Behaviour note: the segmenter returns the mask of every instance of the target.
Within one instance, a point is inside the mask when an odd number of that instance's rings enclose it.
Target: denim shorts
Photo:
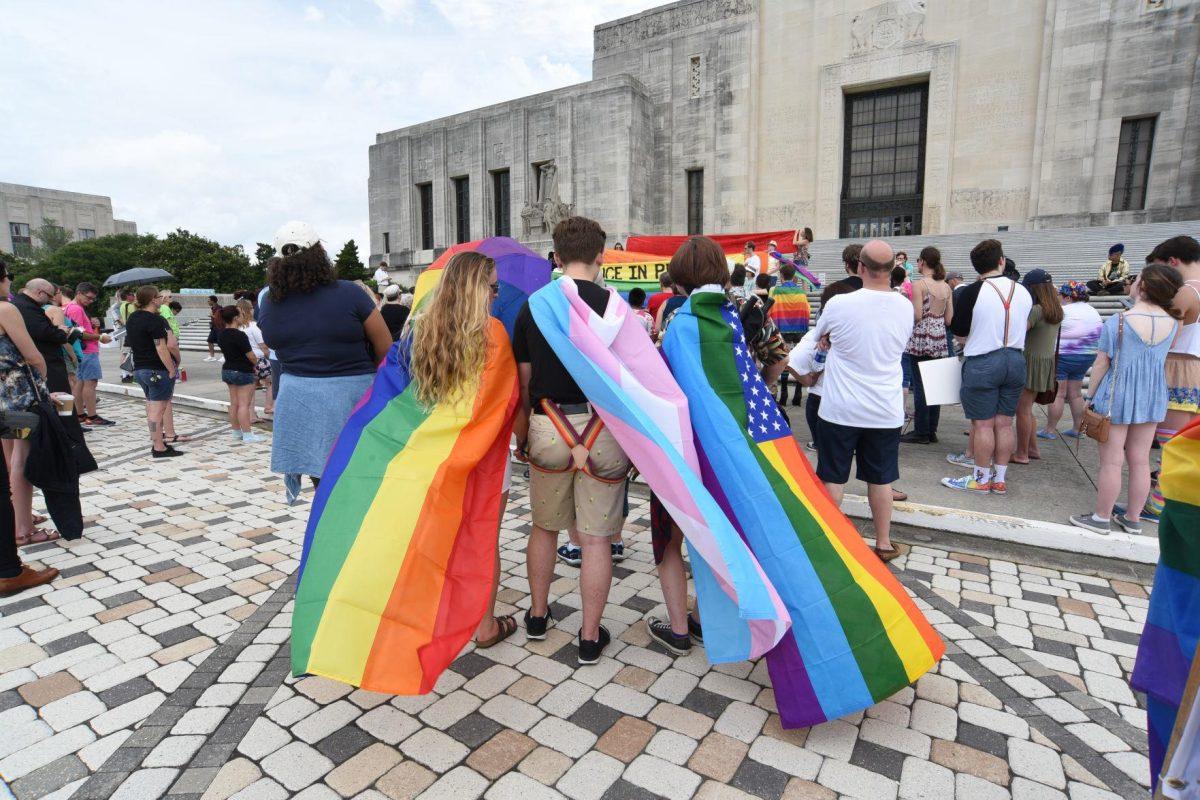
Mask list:
[[[960,396],[964,414],[969,420],[987,420],[999,416],[1014,416],[1026,381],[1026,366],[1023,351],[1012,348],[1004,348],[980,355],[967,357],[962,366],[962,382]]]
[[[134,370],[134,379],[141,386],[147,400],[159,402],[171,400],[176,379],[170,378],[166,370],[144,369]]]
[[[256,379],[254,373],[250,372],[243,372],[235,370],[222,369],[221,374],[221,378],[224,383],[235,386],[243,386],[255,384]]]
[[[1087,372],[1092,366],[1096,358],[1096,354],[1082,354],[1066,355],[1060,354],[1058,358],[1056,380],[1083,381]]]
[[[77,379],[83,381],[99,381],[102,377],[102,371],[100,361],[99,353],[84,353],[79,362],[76,374]]]

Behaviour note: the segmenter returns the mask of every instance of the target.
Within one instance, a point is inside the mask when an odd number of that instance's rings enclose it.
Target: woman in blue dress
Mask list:
[[[1092,372],[1091,405],[1097,412],[1109,416],[1111,423],[1108,441],[1100,444],[1100,467],[1094,511],[1070,517],[1072,525],[1101,534],[1110,534],[1113,522],[1127,533],[1141,533],[1141,521],[1122,513],[1113,518],[1113,509],[1121,488],[1123,465],[1128,465],[1128,509],[1143,508],[1151,486],[1149,456],[1156,426],[1167,412],[1166,355],[1179,329],[1179,310],[1173,307],[1173,301],[1183,282],[1180,273],[1171,266],[1154,264],[1146,267],[1130,289],[1135,303],[1129,310],[1110,317],[1102,329],[1097,357]]]

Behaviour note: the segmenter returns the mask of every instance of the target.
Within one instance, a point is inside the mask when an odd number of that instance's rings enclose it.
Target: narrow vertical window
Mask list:
[[[460,244],[470,240],[470,209],[469,178],[464,176],[452,179],[455,201],[455,241]]]
[[[417,184],[420,219],[420,241],[422,250],[429,250],[434,248],[434,237],[432,191],[432,183]]]
[[[691,169],[686,171],[687,189],[687,230],[689,235],[699,235],[703,233],[704,188],[703,183],[704,169]]]
[[[510,173],[508,169],[492,172],[493,233],[497,236],[511,236],[510,185]]]
[[[701,55],[692,55],[689,60],[689,94],[691,99],[700,98],[702,91],[703,64]]]
[[[1156,117],[1122,120],[1118,150],[1112,204],[1112,211],[1143,210],[1145,204]]]

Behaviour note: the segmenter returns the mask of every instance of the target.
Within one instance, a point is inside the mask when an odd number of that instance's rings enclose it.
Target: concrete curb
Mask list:
[[[1156,564],[1159,556],[1158,536],[1132,535],[1116,531],[1106,537],[1068,525],[910,502],[899,502],[894,505],[893,522],[942,532],[962,534],[987,539],[1145,564]],[[228,411],[228,402],[176,393],[173,399],[177,405],[222,413]],[[848,493],[844,498],[843,509],[849,517],[869,520],[871,516],[867,497]],[[138,399],[143,397],[140,388],[119,384],[100,383],[98,388],[105,393]],[[639,475],[635,483],[646,486]]]
[[[1157,535],[1133,535],[1115,531],[1107,536],[1089,532],[1071,525],[908,502],[899,502],[894,505],[893,522],[915,527],[968,535],[987,539],[1145,564],[1156,564],[1159,557],[1159,545]],[[847,494],[842,509],[851,517],[866,519],[871,517],[867,497]]]

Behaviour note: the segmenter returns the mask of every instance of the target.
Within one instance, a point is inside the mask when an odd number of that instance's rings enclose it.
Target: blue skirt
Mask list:
[[[356,405],[373,383],[374,374],[318,378],[284,374],[281,379],[273,423],[271,471],[288,476],[320,476],[337,438]]]

